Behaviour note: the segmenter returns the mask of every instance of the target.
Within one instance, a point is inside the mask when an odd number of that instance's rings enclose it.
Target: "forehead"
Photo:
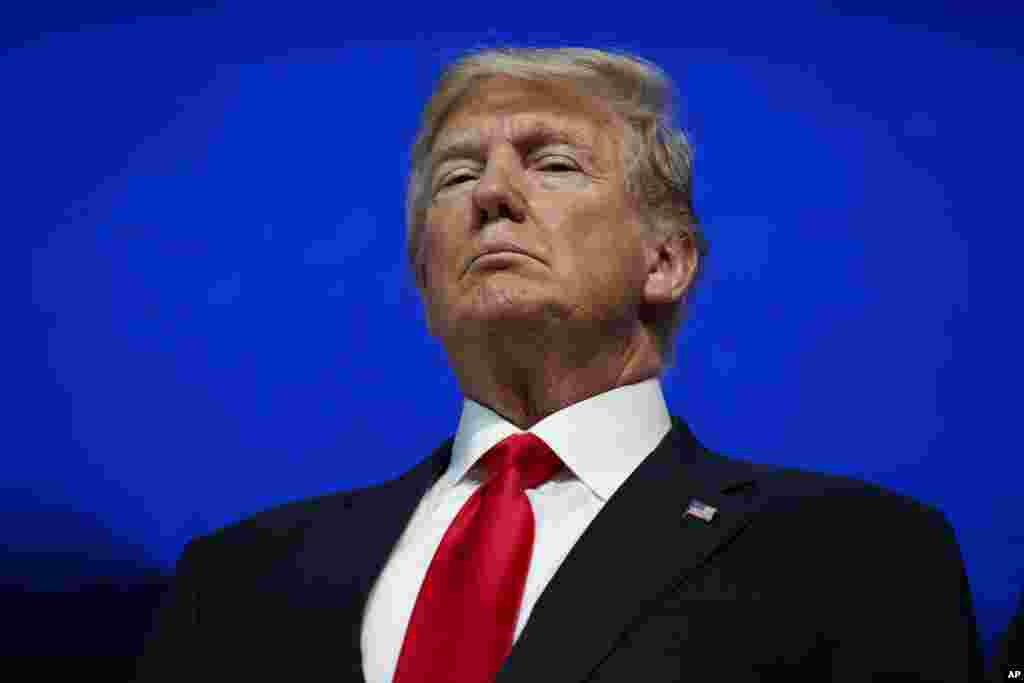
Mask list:
[[[482,142],[484,136],[512,137],[526,130],[534,130],[552,135],[560,132],[567,142],[576,142],[590,147],[609,137],[615,126],[615,115],[597,99],[585,95],[566,85],[539,84],[506,77],[491,77],[479,84],[468,93],[448,117],[435,139],[435,151],[452,142],[476,139]]]

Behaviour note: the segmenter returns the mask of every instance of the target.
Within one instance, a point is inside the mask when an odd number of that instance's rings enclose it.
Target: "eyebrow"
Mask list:
[[[585,154],[590,159],[593,155],[593,148],[584,141],[579,134],[541,123],[534,123],[513,135],[512,142],[518,147],[528,148],[544,144],[560,143],[570,146]],[[432,152],[430,165],[431,175],[445,162],[454,158],[470,157],[478,154],[483,146],[481,135],[475,131],[464,131],[448,134],[441,146]]]

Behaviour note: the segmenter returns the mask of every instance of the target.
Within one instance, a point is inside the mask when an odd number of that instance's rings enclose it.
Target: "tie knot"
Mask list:
[[[518,480],[522,489],[533,489],[553,477],[562,468],[562,462],[547,444],[537,436],[529,432],[525,432],[507,437],[490,449],[482,458],[484,466],[493,479],[507,472]]]

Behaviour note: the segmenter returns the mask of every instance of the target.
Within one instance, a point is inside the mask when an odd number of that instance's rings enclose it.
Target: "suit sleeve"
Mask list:
[[[840,597],[831,632],[833,649],[831,679],[838,682],[897,681],[965,683],[984,680],[984,666],[966,571],[952,526],[942,513],[930,508],[916,508],[911,515],[905,508],[902,515],[887,513],[862,518],[852,539],[841,539],[848,543],[842,556],[853,571],[839,572],[846,585],[835,586]]]
[[[197,548],[194,540],[187,544],[176,564],[173,584],[155,614],[150,632],[146,636],[143,654],[137,661],[135,682],[142,683],[195,680],[200,659],[199,622],[199,594],[197,564]]]
[[[1015,616],[1011,621],[1005,633],[1000,636],[995,646],[989,673],[989,681],[1007,681],[1010,668],[1019,668],[1024,665],[1024,597],[1022,597]]]

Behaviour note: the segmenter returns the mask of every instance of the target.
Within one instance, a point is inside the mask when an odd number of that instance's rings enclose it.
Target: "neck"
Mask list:
[[[528,429],[545,417],[573,404],[618,387],[636,383],[658,376],[660,369],[660,359],[650,334],[640,325],[631,336],[602,342],[587,341],[577,338],[511,339],[506,335],[492,335],[448,349],[463,395],[489,408],[522,429]]]

